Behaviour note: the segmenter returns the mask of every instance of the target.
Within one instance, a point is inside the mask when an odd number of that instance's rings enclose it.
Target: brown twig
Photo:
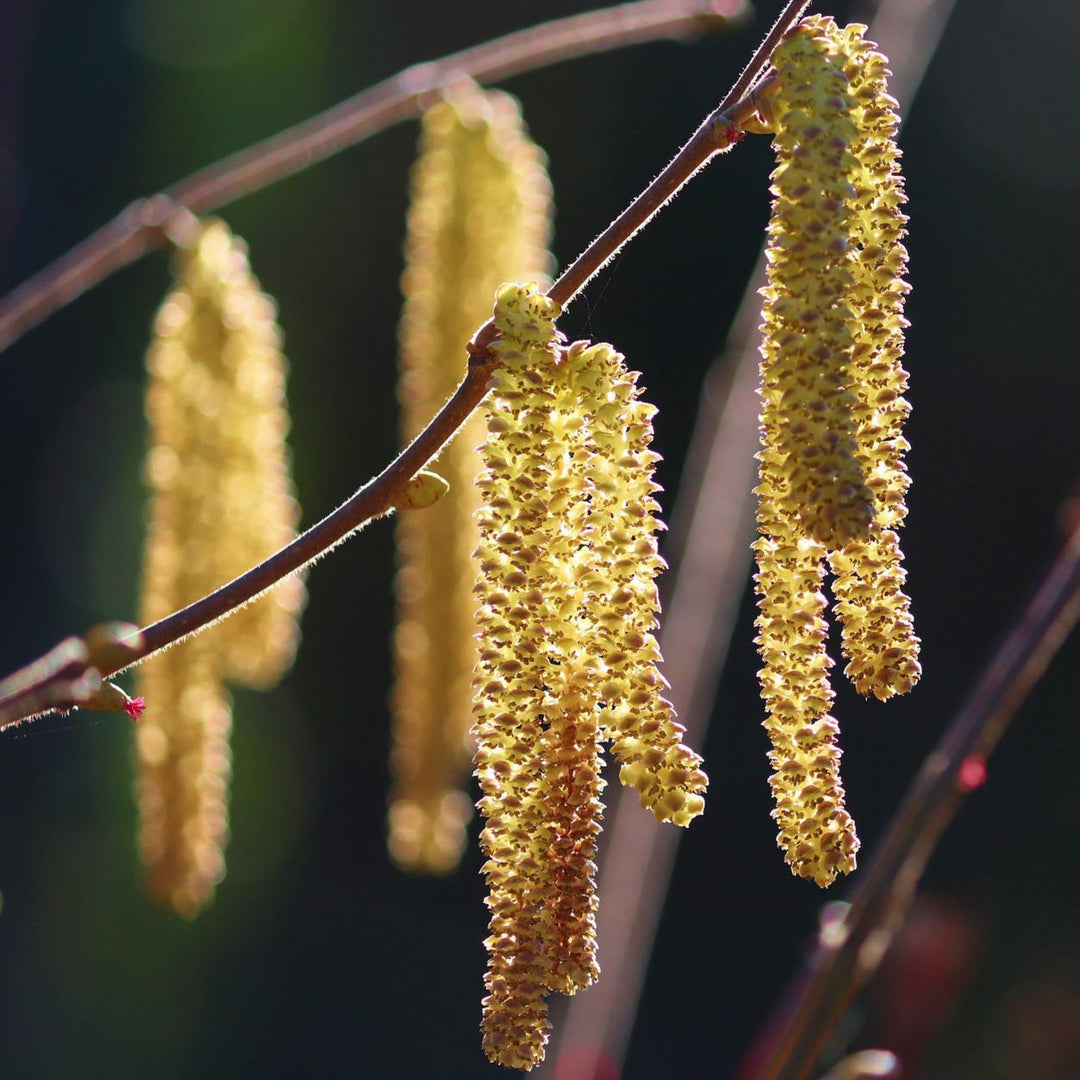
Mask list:
[[[143,629],[141,641],[121,663],[99,667],[103,679],[215,622],[261,595],[289,575],[315,561],[368,522],[391,510],[408,481],[438,453],[485,396],[492,365],[489,348],[496,334],[490,322],[482,327],[468,347],[470,362],[466,377],[429,426],[385,469],[338,508],[270,558],[208,596]],[[750,93],[726,110],[714,110],[680,154],[685,183],[705,162],[732,143],[740,122],[756,112],[756,96]],[[579,280],[578,290],[589,277],[574,273],[578,262],[598,268],[641,227],[636,214],[628,211],[619,217],[628,233],[608,228],[568,269],[560,280]],[[650,216],[673,194],[668,167],[651,185],[669,193],[659,202],[649,197],[648,188],[630,207],[655,204]],[[31,717],[0,698],[0,728]],[[52,707],[64,707],[77,702],[52,701]],[[691,144],[698,163],[685,152]]]
[[[771,54],[782,37],[795,24],[811,0],[789,0],[780,15],[716,110],[708,116],[662,172],[562,274],[549,291],[549,296],[565,308],[573,298],[621,249],[715,155],[730,146],[740,124],[756,111],[756,95],[760,88],[760,79],[768,67]]]
[[[929,857],[966,796],[978,784],[990,756],[1022,702],[1080,618],[1080,529],[1078,525],[982,676],[969,699],[925,761],[896,812],[871,865],[859,876],[847,913],[822,929],[808,972],[789,1004],[781,1023],[771,1033],[771,1051],[766,1061],[752,1075],[753,1080],[800,1080],[810,1074],[828,1037],[834,1030],[855,993],[875,971],[912,898]]]
[[[747,0],[640,0],[534,26],[432,62],[415,65],[308,120],[187,177],[160,194],[137,200],[86,240],[0,300],[0,352],[37,324],[116,271],[165,244],[184,210],[201,215],[294,174],[397,123],[418,116],[445,85],[464,78],[490,83],[530,70],[624,46],[669,38],[685,39],[705,31],[737,24],[749,11]]]

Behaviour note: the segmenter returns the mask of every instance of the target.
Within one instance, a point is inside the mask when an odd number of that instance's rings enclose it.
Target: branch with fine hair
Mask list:
[[[465,77],[489,83],[535,69],[621,47],[668,38],[686,39],[701,33],[739,24],[749,11],[748,0],[641,0],[549,22],[519,31],[435,61],[414,65],[316,116],[183,179],[161,193],[134,201],[113,220],[0,301],[0,352],[21,335],[117,271],[181,236],[192,214],[202,215],[297,173],[400,122],[417,117],[448,84]]]
[[[372,520],[391,511],[407,484],[441,449],[486,395],[493,362],[490,347],[496,335],[492,322],[484,325],[467,347],[470,357],[466,378],[425,430],[389,465],[338,508],[270,558],[202,599],[143,629],[121,663],[99,665],[98,674],[104,679],[208,626],[255,599],[289,575],[311,564]],[[758,98],[756,90],[731,103],[734,90],[705,120],[675,158],[617,220],[582,253],[548,291],[567,305],[590,277],[710,159],[731,146],[741,132],[740,125],[756,114]],[[74,706],[78,701],[57,699],[39,681],[17,672],[18,696],[0,701],[0,729],[38,714],[23,707],[26,702],[47,700],[51,709]],[[768,52],[759,49],[751,66],[757,63],[759,75],[768,63]],[[790,8],[805,6],[806,0],[796,0]],[[64,669],[64,678],[74,678],[69,666]],[[593,268],[585,274],[578,266]],[[736,88],[746,79],[746,71]]]

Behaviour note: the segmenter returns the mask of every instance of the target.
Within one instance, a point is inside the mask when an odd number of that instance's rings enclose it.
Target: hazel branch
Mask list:
[[[436,455],[484,398],[495,362],[490,347],[496,336],[493,322],[487,322],[467,346],[470,358],[466,377],[430,424],[394,461],[333,512],[262,563],[202,599],[143,629],[122,662],[96,666],[102,680],[210,625],[261,595],[286,577],[312,563],[369,522],[395,507],[409,481]],[[719,108],[707,117],[669,166],[631,204],[566,270],[548,294],[570,298],[709,160],[741,137],[741,125],[755,116],[772,45],[794,23],[809,0],[792,0]],[[77,705],[52,686],[28,676],[33,666],[11,677],[21,680],[18,699],[0,698],[0,729],[41,713],[25,709],[25,702],[47,702],[45,710]],[[741,87],[758,83],[755,89],[725,106]],[[74,677],[65,668],[65,678]]]
[[[204,214],[301,171],[397,123],[419,116],[447,85],[463,78],[489,83],[538,68],[626,46],[668,38],[681,39],[739,24],[750,10],[747,0],[641,0],[549,22],[519,31],[435,61],[415,65],[320,114],[195,173],[158,194],[134,201],[110,222],[0,301],[0,352],[21,335],[118,270],[183,235],[192,214]]]

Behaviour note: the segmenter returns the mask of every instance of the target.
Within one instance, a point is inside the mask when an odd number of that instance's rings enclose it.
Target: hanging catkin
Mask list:
[[[854,868],[858,842],[839,778],[838,726],[832,716],[824,582],[827,563],[831,564],[849,674],[859,690],[884,698],[909,689],[918,676],[917,654],[895,528],[903,520],[907,478],[902,462],[906,375],[901,367],[904,295],[903,193],[893,136],[898,125],[884,89],[884,59],[862,40],[861,26],[839,31],[832,19],[815,16],[804,21],[773,53],[777,84],[770,106],[777,158],[767,252],[769,279],[763,292],[762,397],[756,589],[759,597],[758,644],[764,665],[760,674],[766,708],[778,841],[793,872],[824,885]]]
[[[911,408],[904,397],[908,376],[901,363],[904,349],[904,302],[910,287],[903,278],[908,254],[902,243],[907,219],[901,209],[906,200],[895,137],[899,124],[895,101],[887,94],[887,61],[863,35],[865,27],[854,23],[840,31],[828,20],[821,20],[842,58],[855,105],[854,114],[858,135],[852,149],[857,165],[852,181],[854,187],[852,308],[855,320],[852,366],[857,404],[854,412],[858,453],[874,499],[875,515],[870,534],[830,554],[836,612],[841,625],[843,655],[849,659],[845,672],[860,693],[883,699],[909,691],[921,675],[909,599],[902,590],[906,578],[897,530],[906,518],[905,495],[910,482],[902,456],[908,445],[901,431]]]
[[[405,304],[400,331],[402,435],[409,442],[428,422],[464,375],[464,344],[490,311],[491,296],[499,282],[511,278],[540,278],[548,271],[551,201],[543,154],[527,137],[516,99],[463,82],[423,116],[419,158],[413,170],[403,286]],[[475,415],[440,456],[436,469],[450,482],[451,496],[419,513],[401,513],[396,528],[399,568],[397,577],[398,625],[395,636],[393,788],[389,820],[389,848],[397,864],[416,871],[445,872],[458,864],[471,807],[462,787],[470,762],[470,682],[475,659],[471,556],[476,544],[474,478],[480,466],[474,447],[483,440],[483,418]]]
[[[600,740],[610,738],[623,765],[619,776],[660,819],[685,825],[703,809],[706,778],[661,692],[666,684],[657,669],[659,654],[653,634],[659,609],[654,579],[663,564],[656,551],[657,505],[653,498],[652,407],[640,400],[635,376],[611,347],[578,342],[562,348],[553,322],[559,309],[533,286],[505,285],[498,290],[494,321],[501,335],[492,348],[501,365],[492,376],[482,470],[477,482],[482,498],[476,586],[480,650],[475,682],[476,765],[486,826],[481,835],[491,914],[483,1024],[485,1050],[494,1062],[529,1069],[541,1061],[548,1032],[545,991],[574,992],[597,978],[595,927],[595,854],[602,810]]]
[[[289,478],[284,395],[285,366],[273,302],[261,292],[249,269],[245,248],[219,220],[207,220],[190,248],[176,255],[177,283],[157,314],[148,361],[147,415],[151,426],[145,477],[151,492],[140,617],[145,625],[168,615],[249,569],[294,537],[299,513]],[[294,576],[220,624],[146,660],[137,670],[138,691],[148,704],[137,731],[137,798],[140,814],[140,847],[150,894],[187,917],[193,916],[209,899],[224,870],[222,849],[226,840],[231,710],[224,678],[259,687],[270,686],[291,664],[298,640],[297,617],[304,600],[304,584]]]

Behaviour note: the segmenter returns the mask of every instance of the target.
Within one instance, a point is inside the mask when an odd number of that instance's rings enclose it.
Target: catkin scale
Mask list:
[[[551,201],[543,154],[527,136],[515,99],[462,82],[423,116],[419,157],[413,169],[403,288],[405,303],[400,330],[402,437],[407,443],[423,428],[453,390],[464,371],[464,343],[488,314],[494,288],[506,278],[542,276],[548,268]],[[474,663],[472,576],[469,560],[476,543],[475,511],[479,497],[472,483],[480,465],[475,448],[484,438],[483,419],[476,413],[440,455],[437,468],[451,486],[450,496],[416,514],[402,514],[396,524],[398,623],[394,638],[394,687],[392,691],[394,785],[390,799],[388,847],[396,863],[413,871],[446,872],[458,863],[471,810],[461,787],[471,756],[470,680]]]
[[[191,249],[177,253],[177,283],[159,310],[147,362],[149,373],[146,404],[150,435],[145,474],[151,497],[144,560],[140,618],[145,626],[172,613],[249,569],[294,537],[299,513],[289,476],[284,395],[285,366],[273,304],[252,277],[243,246],[219,220],[202,222]],[[220,623],[162,653],[154,654],[137,667],[137,689],[147,704],[136,734],[136,794],[140,815],[140,846],[149,892],[161,902],[191,918],[209,900],[224,871],[231,712],[226,677],[260,687],[271,685],[291,663],[298,640],[297,616],[304,600],[303,583],[296,575]]]

